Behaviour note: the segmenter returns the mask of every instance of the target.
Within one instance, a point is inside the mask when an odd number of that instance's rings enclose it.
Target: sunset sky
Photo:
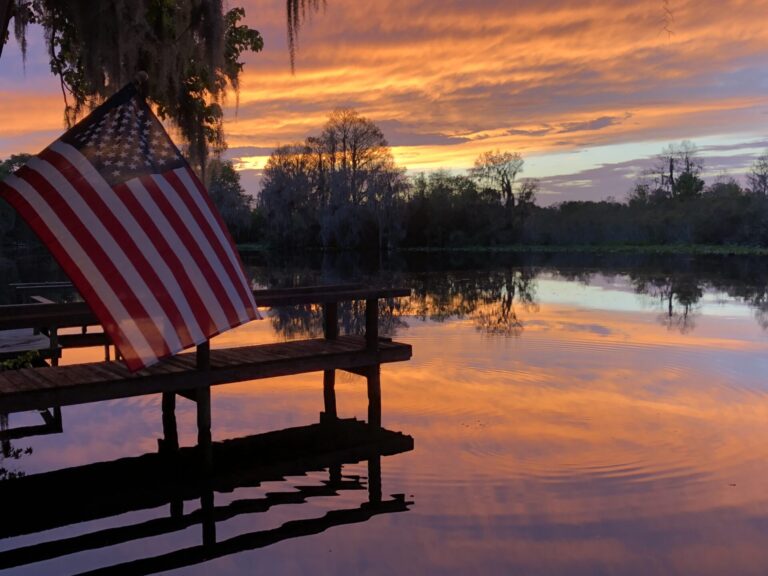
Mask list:
[[[274,147],[318,133],[331,109],[350,105],[382,127],[398,162],[414,173],[442,168],[462,171],[483,151],[493,149],[520,151],[526,159],[525,176],[542,178],[541,204],[571,199],[624,198],[636,176],[666,144],[690,138],[702,151],[709,179],[724,173],[738,177],[768,145],[768,0],[717,2],[713,0],[674,0],[565,2],[561,0],[518,1],[382,0],[375,2],[331,0],[302,27],[295,74],[291,74],[287,47],[284,0],[252,0],[230,3],[246,5],[248,23],[264,35],[265,51],[248,56],[237,111],[233,94],[227,107],[228,156],[239,163],[248,192],[257,193],[259,170]],[[49,73],[41,34],[33,34],[25,72],[14,40],[5,49],[0,65],[0,158],[22,151],[37,152],[63,131],[63,108],[59,84]]]

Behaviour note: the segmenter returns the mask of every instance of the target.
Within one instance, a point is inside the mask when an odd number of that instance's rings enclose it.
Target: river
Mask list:
[[[405,511],[376,515],[364,522],[332,524],[312,534],[282,538],[163,574],[248,574],[764,574],[768,569],[768,443],[768,262],[761,258],[479,254],[417,254],[372,261],[348,255],[307,257],[301,263],[245,253],[246,267],[256,286],[287,286],[354,281],[411,287],[413,296],[381,309],[383,332],[413,346],[413,360],[382,367],[383,426],[413,436],[415,449],[380,459],[383,497],[398,493],[408,504]],[[28,475],[155,452],[162,428],[159,397],[149,396],[62,409],[63,433],[13,440],[17,457],[0,461],[8,472]],[[323,403],[321,374],[221,386],[213,391],[213,437],[222,440],[316,422]],[[146,538],[110,542],[6,570],[3,574],[77,574],[194,547],[201,543],[198,524]],[[367,502],[365,488],[314,496],[298,504],[275,504],[258,513],[240,514],[217,523],[217,538],[224,541],[257,531],[268,535],[295,521],[317,519]],[[216,337],[214,348],[290,339],[322,333],[319,309],[266,311],[265,318]],[[58,540],[69,540],[124,524],[139,525],[168,515],[166,506],[0,539],[0,562],[7,551]],[[224,506],[323,485],[329,472],[321,470],[215,494],[215,505]],[[38,255],[21,255],[1,268],[8,283],[62,279],[55,266]],[[366,418],[365,379],[343,374],[336,379],[339,416]],[[181,445],[195,444],[195,405],[180,399],[177,410]],[[364,324],[353,306],[341,309],[342,332],[358,332]],[[363,463],[344,466],[341,475],[367,486],[371,469]],[[66,350],[62,364],[102,358],[103,350]],[[11,427],[37,422],[37,414],[10,414]],[[20,296],[3,286],[0,296],[7,303]],[[184,501],[185,514],[199,508],[199,500]]]

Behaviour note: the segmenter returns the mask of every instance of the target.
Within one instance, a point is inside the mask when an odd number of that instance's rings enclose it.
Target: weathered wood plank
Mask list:
[[[61,328],[68,327],[99,324],[96,318],[86,303],[79,303],[36,304],[8,305],[0,306],[0,330],[5,330],[19,328],[35,328],[55,325]]]
[[[0,356],[14,355],[29,351],[40,351],[50,349],[50,339],[46,336],[42,334],[35,334],[31,328],[19,328],[19,329],[0,331]]]
[[[193,355],[187,354],[180,355],[174,356],[164,360],[163,363],[173,367],[178,371],[188,370],[192,369],[196,367],[196,363],[195,359]],[[121,362],[119,365],[122,366]]]
[[[18,282],[14,283],[9,283],[8,286],[13,288],[16,290],[34,290],[45,289],[68,288],[73,288],[71,281],[52,281],[50,282],[34,282],[22,283]]]
[[[229,349],[214,349],[211,353],[211,363],[212,367],[219,366],[229,366],[242,363],[242,352],[239,351],[239,348],[231,348]],[[259,356],[265,357],[263,354],[259,355],[254,351],[253,356],[254,360],[261,359]]]
[[[63,348],[77,348],[97,346],[103,346],[107,344],[111,344],[111,342],[107,335],[102,332],[92,332],[94,333],[78,334],[58,334],[59,345]]]
[[[46,304],[53,304],[56,303],[52,300],[48,298],[44,297],[40,295],[31,295],[29,298],[35,302],[37,303]]]

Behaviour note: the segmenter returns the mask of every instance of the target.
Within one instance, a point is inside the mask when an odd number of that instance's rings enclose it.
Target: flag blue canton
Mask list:
[[[146,174],[156,174],[184,166],[185,161],[149,107],[137,94],[134,86],[128,86],[112,100],[112,106],[106,107],[79,124],[62,137],[63,141],[78,149],[99,172],[110,185],[115,185]]]

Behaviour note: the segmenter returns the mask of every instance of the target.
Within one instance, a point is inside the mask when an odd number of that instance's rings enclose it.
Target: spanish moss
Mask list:
[[[229,87],[236,91],[243,64],[239,59],[243,50],[259,51],[264,46],[260,34],[239,22],[246,16],[243,8],[234,8],[225,13],[221,0],[111,0],[95,3],[88,0],[6,0],[0,7],[6,7],[23,52],[26,45],[26,27],[31,23],[40,24],[44,31],[49,53],[51,69],[60,79],[65,102],[65,123],[69,127],[95,106],[134,78],[139,70],[148,73],[147,96],[161,117],[174,123],[187,146],[187,155],[193,166],[202,171],[210,152],[217,153],[224,149],[222,102]]]
[[[292,72],[295,70],[295,55],[298,48],[298,35],[302,24],[312,12],[318,11],[321,6],[325,7],[325,0],[287,0],[286,6],[288,41],[291,68]]]

